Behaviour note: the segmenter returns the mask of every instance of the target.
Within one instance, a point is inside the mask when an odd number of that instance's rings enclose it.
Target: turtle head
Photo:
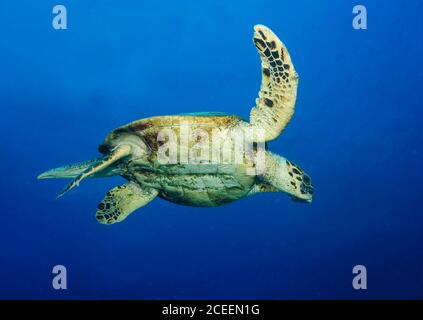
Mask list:
[[[286,187],[286,191],[291,197],[292,201],[310,203],[311,204],[314,190],[310,177],[299,167],[286,159],[286,163],[283,169],[285,172],[285,177],[287,180]]]
[[[299,167],[290,161],[282,157],[276,155],[270,152],[266,152],[265,165],[265,169],[263,177],[266,182],[280,191],[287,193],[293,201],[310,203],[312,201],[314,189],[310,177]]]

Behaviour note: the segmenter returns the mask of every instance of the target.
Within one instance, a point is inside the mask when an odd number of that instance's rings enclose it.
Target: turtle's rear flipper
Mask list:
[[[113,224],[117,222],[120,222],[126,218],[131,213],[139,208],[144,206],[154,199],[159,194],[157,190],[149,188],[144,188],[133,182],[128,183],[114,188],[107,193],[104,199],[99,205],[96,214],[96,219],[103,224]]]
[[[131,154],[131,147],[128,145],[119,145],[113,149],[110,153],[102,158],[98,159],[94,164],[90,166],[77,176],[58,196],[58,198],[62,196],[67,192],[73,188],[79,185],[82,180],[88,177],[92,176],[106,168],[116,161],[125,157]]]

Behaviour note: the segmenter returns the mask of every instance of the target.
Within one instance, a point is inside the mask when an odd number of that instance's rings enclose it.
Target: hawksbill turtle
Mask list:
[[[218,113],[205,113],[159,116],[138,120],[111,131],[99,147],[102,156],[96,159],[65,166],[50,170],[38,176],[39,179],[54,178],[71,178],[75,179],[58,195],[63,194],[78,185],[83,179],[91,177],[106,177],[119,175],[125,178],[128,182],[109,191],[98,207],[96,218],[100,223],[111,224],[122,221],[131,213],[144,206],[158,196],[166,200],[183,205],[198,206],[218,206],[260,192],[284,192],[291,196],[294,200],[308,202],[312,201],[313,188],[310,178],[302,169],[290,161],[267,150],[267,142],[275,139],[285,128],[293,116],[297,93],[298,77],[287,49],[277,36],[265,25],[255,25],[253,40],[261,58],[262,78],[260,90],[248,122],[237,116]],[[219,130],[219,136],[230,156],[223,162],[220,155],[212,161],[202,158],[198,161],[181,161],[183,154],[196,155],[196,143],[203,141],[203,146],[209,147],[207,135],[213,136],[214,130]],[[169,144],[171,139],[177,145],[175,157],[178,161],[162,163],[160,153],[164,145]],[[253,130],[260,131],[261,135],[246,135],[253,148],[240,148],[233,137]],[[213,146],[203,154],[209,155],[217,150],[213,139]],[[173,131],[174,135],[161,139],[163,132]],[[191,137],[199,129],[203,135],[197,134],[194,139],[184,139],[185,136]],[[235,161],[233,156],[238,152],[242,161]],[[262,170],[256,170],[259,164],[257,159],[261,159]],[[170,150],[161,154],[170,157]],[[261,150],[257,147],[264,144],[265,148]],[[181,131],[191,131],[184,136]]]

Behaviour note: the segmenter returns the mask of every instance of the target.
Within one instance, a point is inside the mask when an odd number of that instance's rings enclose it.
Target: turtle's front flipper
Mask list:
[[[115,148],[107,155],[89,167],[79,175],[58,195],[58,198],[64,195],[68,191],[77,186],[78,186],[81,181],[86,178],[93,175],[98,172],[104,169],[110,165],[118,160],[123,158],[131,154],[131,147],[128,145],[120,145]]]
[[[265,160],[265,169],[262,177],[264,182],[274,187],[280,191],[288,193],[292,198],[293,200],[307,202],[311,203],[314,189],[309,176],[300,168],[291,162],[282,157],[276,155],[268,151],[267,150]]]
[[[156,189],[146,188],[140,186],[134,182],[129,182],[129,183],[116,187],[108,192],[103,200],[99,205],[96,213],[96,217],[99,222],[103,224],[113,224],[117,222],[121,222],[123,220],[131,213],[139,208],[144,206],[151,201],[157,196],[158,192]]]
[[[261,86],[255,107],[251,110],[250,117],[251,128],[264,130],[266,141],[275,139],[288,124],[294,112],[297,93],[298,77],[287,49],[277,36],[268,28],[262,25],[256,25],[253,40],[256,47],[260,55],[262,70],[262,79]]]

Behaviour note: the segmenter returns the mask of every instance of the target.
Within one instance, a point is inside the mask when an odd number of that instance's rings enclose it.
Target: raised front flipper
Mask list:
[[[266,141],[275,139],[284,129],[292,118],[294,111],[297,93],[298,77],[293,65],[287,49],[277,36],[268,28],[262,25],[256,25],[253,40],[256,47],[260,55],[262,68],[262,82],[258,97],[256,100],[256,106],[251,110],[250,117],[251,128],[264,130]]]
[[[96,213],[96,217],[99,222],[103,224],[113,224],[117,222],[121,222],[123,220],[134,211],[146,205],[156,197],[158,193],[156,189],[140,187],[136,182],[129,182],[129,183],[116,187],[109,191],[102,202],[98,205],[98,209]]]

